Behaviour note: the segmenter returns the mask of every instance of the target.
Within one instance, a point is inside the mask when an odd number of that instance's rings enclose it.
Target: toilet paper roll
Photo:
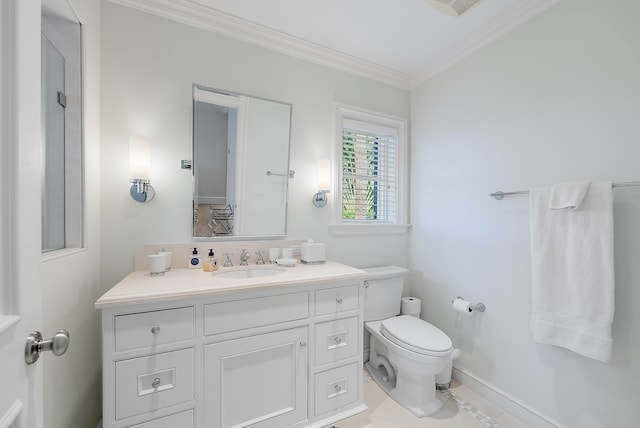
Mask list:
[[[401,302],[401,315],[409,315],[419,317],[421,312],[421,299],[414,297],[402,297]]]
[[[458,298],[457,298],[453,301],[452,305],[454,309],[455,310],[464,314],[470,317],[473,313],[473,306],[471,302]]]

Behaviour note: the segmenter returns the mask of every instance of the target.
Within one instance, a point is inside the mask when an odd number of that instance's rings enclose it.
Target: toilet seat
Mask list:
[[[403,348],[423,355],[434,356],[444,356],[450,354],[452,347],[452,343],[449,337],[443,332],[436,327],[421,319],[406,315],[390,318],[382,321],[380,328],[380,333],[390,341]]]

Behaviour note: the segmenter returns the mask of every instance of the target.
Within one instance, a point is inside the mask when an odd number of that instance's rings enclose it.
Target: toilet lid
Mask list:
[[[439,355],[450,352],[452,348],[452,343],[449,337],[436,327],[421,319],[406,315],[390,318],[382,321],[380,329],[381,334],[391,341],[400,346],[418,353],[429,355]]]

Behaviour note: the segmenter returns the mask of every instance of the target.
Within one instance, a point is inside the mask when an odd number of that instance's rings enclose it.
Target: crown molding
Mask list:
[[[284,54],[328,67],[337,70],[354,74],[404,89],[409,89],[410,75],[322,46],[217,10],[186,0],[109,0],[112,2],[195,27],[269,49]]]
[[[512,8],[499,16],[449,49],[443,54],[437,57],[418,73],[411,75],[409,86],[410,90],[429,80],[458,62],[469,56],[487,44],[512,30],[547,9],[556,4],[559,0],[538,0],[536,1],[528,1],[521,5]]]
[[[485,45],[510,31],[558,2],[560,0],[547,0],[527,1],[505,12],[437,57],[418,72],[411,74],[400,72],[345,53],[316,44],[218,10],[201,5],[190,0],[108,0],[115,3],[228,37],[331,68],[405,89],[412,89],[429,80],[448,68],[467,57]]]

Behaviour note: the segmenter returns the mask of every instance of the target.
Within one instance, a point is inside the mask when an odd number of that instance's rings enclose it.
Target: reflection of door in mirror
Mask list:
[[[194,185],[194,236],[201,237],[223,236],[237,234],[237,222],[234,215],[238,205],[235,196],[236,186],[238,141],[244,141],[244,135],[246,111],[246,100],[242,97],[213,92],[194,87],[193,122],[193,163]]]
[[[193,121],[194,233],[194,237],[237,236],[283,236],[285,232],[286,216],[291,105],[233,94],[217,92],[194,86]]]
[[[196,208],[205,210],[202,214],[198,213],[198,218],[210,217],[206,224],[198,223],[199,229],[195,230],[197,236],[228,235],[233,233],[233,208],[235,204],[234,196],[235,156],[236,147],[235,140],[237,125],[238,108],[217,105],[195,100],[194,105],[194,128],[193,133],[194,145],[193,149],[194,161],[194,186],[195,190],[194,201]]]

